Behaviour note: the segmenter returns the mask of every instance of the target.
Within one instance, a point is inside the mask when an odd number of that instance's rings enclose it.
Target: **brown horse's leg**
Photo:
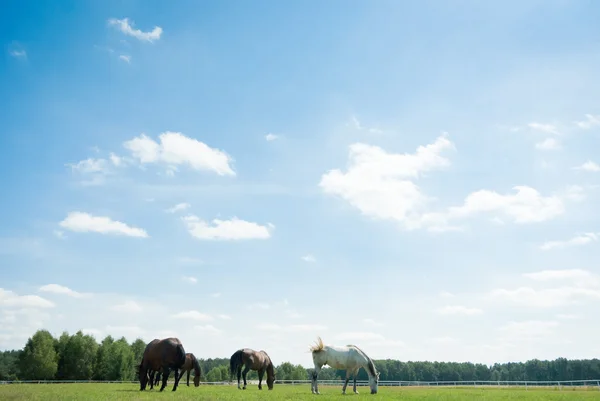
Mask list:
[[[259,390],[262,390],[262,385],[261,383],[263,379],[264,374],[264,370],[262,369],[258,371],[259,384],[258,385]]]
[[[250,366],[247,365],[244,369],[242,373],[244,383],[243,390],[245,390],[247,386],[247,374],[250,369]]]
[[[238,389],[241,389],[240,385],[242,369],[242,365],[239,365],[237,369],[237,375]]]
[[[178,386],[180,380],[183,375],[183,370],[180,371],[180,374],[178,374],[178,369],[175,369],[175,378],[176,378],[173,389],[172,391],[176,391],[176,389]]]
[[[192,369],[188,370],[187,371],[187,385],[189,388],[189,382],[191,370]]]
[[[157,372],[153,371],[149,371],[148,375],[150,387],[151,391],[153,389],[155,374]]]
[[[162,384],[160,390],[162,392],[166,386],[167,384],[168,377],[170,373],[170,372],[169,368],[163,368],[162,377]]]

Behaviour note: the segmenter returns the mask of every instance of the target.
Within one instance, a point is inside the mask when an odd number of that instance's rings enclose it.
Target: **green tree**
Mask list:
[[[111,348],[114,341],[113,337],[109,335],[103,339],[97,351],[93,377],[96,380],[110,380],[111,373],[112,369],[111,364],[111,354],[112,350]]]
[[[11,350],[13,351],[6,351],[0,352],[0,380],[15,380],[19,377],[18,366],[19,356],[22,351]]]
[[[206,381],[209,382],[217,382],[225,380],[227,380],[222,377],[222,369],[219,367],[213,367],[206,375]]]
[[[66,379],[75,380],[88,380],[92,378],[94,370],[94,365],[98,349],[98,345],[93,337],[88,335],[84,335],[80,330],[75,335],[70,336],[65,348],[63,349],[63,353],[60,357],[62,373]]]
[[[131,351],[133,359],[133,366],[131,374],[133,380],[137,380],[137,367],[141,362],[146,345],[146,344],[143,340],[138,338],[131,345]]]
[[[19,368],[23,379],[30,380],[49,380],[54,379],[58,368],[58,358],[55,347],[55,340],[48,330],[38,330],[27,342],[20,356],[19,363]]]

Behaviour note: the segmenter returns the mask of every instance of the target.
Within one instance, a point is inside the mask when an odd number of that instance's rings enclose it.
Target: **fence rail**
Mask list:
[[[597,387],[600,391],[600,379],[592,380],[549,381],[379,381],[379,386],[400,386],[423,387],[515,387],[557,387],[561,389],[564,387]],[[0,385],[16,384],[73,384],[77,383],[81,384],[88,383],[123,384],[136,384],[140,382],[136,381],[105,381],[83,380],[16,380],[12,381],[0,381]],[[292,385],[309,385],[311,380],[277,380],[275,384]],[[325,386],[329,385],[334,386],[341,386],[345,382],[342,380],[319,380],[319,384]],[[221,381],[217,382],[201,382],[201,385],[237,385],[237,382],[227,381]],[[357,386],[368,386],[368,381],[357,381]],[[247,380],[248,384],[258,384],[258,380]],[[172,379],[168,382],[172,383]]]

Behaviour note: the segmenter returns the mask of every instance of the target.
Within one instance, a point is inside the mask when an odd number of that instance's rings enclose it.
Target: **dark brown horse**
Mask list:
[[[187,385],[189,388],[189,384],[190,374],[191,370],[194,369],[194,386],[197,387],[199,386],[201,374],[201,369],[199,363],[194,354],[190,353],[186,353],[186,357],[185,362],[180,371],[180,375],[179,380],[183,375],[183,374],[187,372]]]
[[[258,372],[259,382],[258,386],[259,390],[262,390],[262,382],[265,371],[267,372],[267,381],[268,389],[272,390],[275,379],[275,375],[273,363],[267,353],[263,350],[259,351],[252,350],[252,349],[245,348],[237,351],[230,357],[230,371],[231,375],[237,374],[238,389],[240,389],[240,376],[243,374],[244,385],[242,389],[246,389],[247,385],[246,377],[249,370],[253,370]],[[242,371],[242,366],[245,366],[243,372]]]
[[[178,372],[185,363],[185,350],[178,338],[167,338],[162,340],[156,339],[152,340],[146,347],[143,355],[141,364],[138,367],[138,371],[140,383],[140,391],[144,391],[148,380],[152,380],[152,376],[152,371],[162,371],[162,384],[160,391],[164,390],[171,370],[174,370],[175,382],[172,391],[176,391],[180,377]]]

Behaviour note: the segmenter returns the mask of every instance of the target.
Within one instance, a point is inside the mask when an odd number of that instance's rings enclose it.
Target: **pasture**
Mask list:
[[[522,400],[540,401],[545,400],[596,400],[600,398],[600,392],[597,387],[581,388],[531,388],[527,389],[523,388],[467,387],[452,388],[402,387],[380,387],[378,395],[370,395],[368,387],[360,386],[358,396],[351,393],[343,397],[339,386],[321,385],[321,395],[310,394],[310,384],[302,385],[276,385],[274,391],[258,390],[253,384],[246,390],[239,390],[234,386],[222,386],[202,385],[198,388],[183,386],[173,393],[168,386],[162,394],[156,390],[140,392],[138,384],[79,383],[81,384],[14,384],[0,385],[0,400],[6,401],[35,400],[180,400],[319,400],[343,399],[356,397],[367,400],[442,400],[446,401],[463,400],[494,401],[509,400],[513,401]]]

